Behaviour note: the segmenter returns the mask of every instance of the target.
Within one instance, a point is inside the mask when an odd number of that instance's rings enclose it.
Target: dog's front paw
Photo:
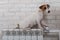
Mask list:
[[[49,28],[47,27],[44,28],[47,30],[49,30]]]
[[[47,27],[45,27],[43,31],[45,32],[49,32],[49,28]]]

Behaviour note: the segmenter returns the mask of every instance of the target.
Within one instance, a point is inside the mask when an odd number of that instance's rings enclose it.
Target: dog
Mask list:
[[[44,24],[46,26],[44,23],[41,22],[43,21],[45,17],[44,14],[45,12],[50,13],[50,10],[47,10],[51,7],[50,6],[49,4],[44,4],[40,6],[39,7],[39,8],[36,12],[29,16],[23,19],[19,24],[20,24],[20,28],[22,29],[31,28],[32,26],[37,24],[39,29],[43,29],[44,28]]]

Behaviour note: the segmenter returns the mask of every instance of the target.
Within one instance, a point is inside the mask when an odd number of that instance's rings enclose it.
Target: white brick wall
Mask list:
[[[22,18],[26,17],[30,15],[37,10],[35,9],[37,8],[41,5],[40,4],[44,3],[44,0],[0,0],[0,28],[7,28],[9,25],[9,28],[14,27],[12,28],[16,27],[16,24],[20,22],[22,19]],[[48,24],[51,30],[52,29],[60,29],[60,15],[59,11],[60,13],[60,8],[58,7],[60,7],[59,3],[60,5],[60,0],[59,1],[55,0],[46,0],[45,2],[51,5],[51,9],[50,7],[51,12],[52,13],[48,14],[47,18],[48,20]],[[23,16],[22,17],[22,15],[23,15]]]

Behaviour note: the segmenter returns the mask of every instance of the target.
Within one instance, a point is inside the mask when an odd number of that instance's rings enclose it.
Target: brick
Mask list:
[[[53,19],[51,20],[55,19],[55,16],[50,16],[52,15],[48,16],[47,15],[47,19]]]

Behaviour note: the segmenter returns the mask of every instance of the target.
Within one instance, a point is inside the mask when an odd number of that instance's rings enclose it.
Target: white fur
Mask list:
[[[29,16],[23,19],[19,24],[20,24],[20,28],[24,28],[23,29],[29,26],[31,27],[37,23],[39,28],[41,27],[40,23],[40,19],[41,20],[43,16],[42,12],[39,12],[39,10],[36,10],[38,11]]]

